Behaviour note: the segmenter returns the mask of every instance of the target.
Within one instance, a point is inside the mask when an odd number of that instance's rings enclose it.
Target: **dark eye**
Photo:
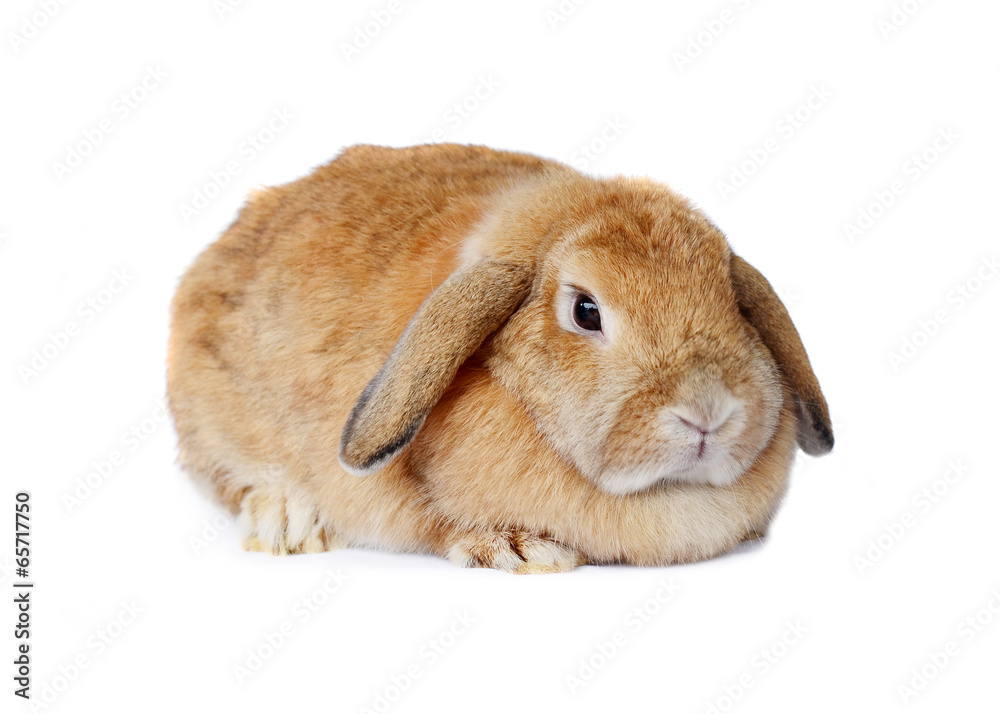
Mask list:
[[[584,330],[597,332],[602,329],[600,313],[597,305],[595,301],[591,296],[584,294],[579,294],[574,298],[573,313],[574,323]]]

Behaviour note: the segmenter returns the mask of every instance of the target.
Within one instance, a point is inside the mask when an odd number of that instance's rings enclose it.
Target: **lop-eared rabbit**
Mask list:
[[[246,548],[280,554],[317,552],[347,545],[439,554],[462,566],[482,566],[520,573],[565,571],[583,563],[669,564],[709,558],[765,531],[786,489],[796,446],[813,455],[831,450],[833,438],[826,402],[790,316],[764,277],[732,251],[722,233],[687,201],[648,178],[591,178],[555,161],[475,146],[431,145],[400,149],[356,145],[301,180],[255,193],[227,232],[199,256],[183,278],[174,301],[168,370],[169,400],[180,441],[180,462],[225,508],[243,519]]]

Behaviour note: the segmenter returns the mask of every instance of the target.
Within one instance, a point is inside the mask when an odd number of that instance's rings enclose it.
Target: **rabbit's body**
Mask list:
[[[555,404],[561,398],[536,392],[539,381],[558,391],[560,378],[540,374],[551,339],[531,312],[557,299],[534,266],[550,259],[543,246],[554,235],[601,216],[605,227],[634,208],[639,232],[660,233],[656,216],[701,235],[715,229],[668,191],[649,182],[596,182],[550,161],[482,148],[445,145],[401,150],[356,146],[304,179],[256,194],[231,228],[202,254],[184,277],[175,300],[168,374],[170,402],[180,440],[180,460],[232,513],[241,513],[248,530],[247,546],[280,553],[314,551],[345,544],[448,555],[457,562],[524,572],[567,569],[580,562],[668,563],[709,557],[763,531],[782,497],[803,420],[801,386],[782,379],[759,339],[738,324],[753,308],[736,307],[726,289],[677,306],[722,323],[672,346],[672,355],[696,363],[679,394],[715,391],[736,405],[719,431],[734,431],[724,447],[712,447],[714,431],[700,430],[733,477],[697,467],[700,450],[676,479],[634,484],[660,458],[597,415],[602,447],[565,442],[568,410],[587,418],[589,406]],[[611,349],[623,350],[636,374],[660,368],[659,325],[647,335],[619,332]],[[593,398],[622,419],[649,395],[630,383]],[[729,268],[728,248],[719,234],[694,261],[709,283]],[[737,377],[703,358],[729,339],[755,367]],[[657,299],[636,285],[632,292]]]

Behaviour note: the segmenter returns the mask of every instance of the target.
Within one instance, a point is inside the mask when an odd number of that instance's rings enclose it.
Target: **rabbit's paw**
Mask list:
[[[584,563],[584,559],[575,551],[551,539],[516,530],[503,531],[473,532],[460,535],[448,550],[448,557],[454,563],[462,567],[487,567],[517,574],[528,574],[566,572]]]
[[[259,551],[277,555],[304,553],[317,553],[344,547],[337,537],[320,523],[316,506],[305,495],[288,492],[284,487],[274,484],[261,484],[249,490],[242,501],[240,519],[243,531],[243,548],[248,551]]]

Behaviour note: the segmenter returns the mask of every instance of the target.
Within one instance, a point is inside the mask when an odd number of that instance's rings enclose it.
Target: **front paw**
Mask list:
[[[248,491],[241,504],[240,520],[242,524],[244,550],[265,552],[274,555],[283,555],[299,553],[317,553],[344,547],[343,543],[327,528],[321,524],[317,508],[305,494],[295,492],[278,484],[259,484]]]
[[[584,558],[575,551],[551,539],[518,530],[470,532],[459,535],[448,551],[449,560],[461,567],[487,567],[517,574],[529,574],[566,572],[585,563]]]

